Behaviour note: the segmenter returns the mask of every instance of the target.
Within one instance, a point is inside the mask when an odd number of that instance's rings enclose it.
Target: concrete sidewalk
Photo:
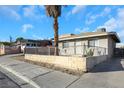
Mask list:
[[[62,72],[53,70],[43,67],[39,66],[24,62],[12,59],[12,58],[9,57],[14,56],[16,55],[6,55],[8,56],[4,56],[0,57],[0,71],[4,72],[9,77],[19,85],[22,87],[27,88],[25,87],[34,88],[32,87],[41,88],[39,87],[44,88],[63,88],[68,87],[75,81],[79,79],[79,77],[77,76],[70,75]]]

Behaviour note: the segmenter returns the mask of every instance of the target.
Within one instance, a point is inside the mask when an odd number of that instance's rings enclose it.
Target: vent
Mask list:
[[[96,32],[106,32],[106,28],[100,28],[96,30],[98,31]]]

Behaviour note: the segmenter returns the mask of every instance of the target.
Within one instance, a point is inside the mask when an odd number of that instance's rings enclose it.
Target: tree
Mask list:
[[[46,12],[49,17],[53,17],[54,19],[54,26],[53,24],[54,30],[54,43],[55,51],[55,55],[58,55],[58,18],[61,14],[61,6],[59,5],[46,5],[45,8],[46,8]]]
[[[22,37],[18,37],[17,39],[16,37],[16,42],[19,41],[23,41],[25,39]]]

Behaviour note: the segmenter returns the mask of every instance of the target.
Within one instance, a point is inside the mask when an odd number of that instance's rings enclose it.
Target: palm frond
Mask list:
[[[47,15],[51,17],[52,16],[53,17],[57,17],[61,15],[61,5],[46,5],[45,8],[46,6],[46,11]]]

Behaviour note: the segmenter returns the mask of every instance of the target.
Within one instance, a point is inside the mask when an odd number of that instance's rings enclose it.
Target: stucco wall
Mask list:
[[[70,69],[75,71],[79,71],[77,72],[82,71],[80,72],[84,71],[82,72],[88,71],[95,65],[106,60],[107,60],[107,56],[103,56],[89,57],[69,57],[65,56],[67,57],[63,56],[53,56],[43,55],[39,55],[25,54],[25,59],[38,62],[43,63],[44,63],[52,64],[58,67]]]
[[[105,56],[99,56],[87,57],[86,60],[87,61],[86,65],[87,71],[88,71],[94,67],[95,65],[105,61],[107,62],[107,60],[108,56],[104,55]]]
[[[109,57],[112,57],[114,53],[114,49],[116,45],[115,41],[111,38],[109,36],[108,41],[108,51]]]
[[[0,55],[4,55],[5,54],[4,45],[0,45]]]

